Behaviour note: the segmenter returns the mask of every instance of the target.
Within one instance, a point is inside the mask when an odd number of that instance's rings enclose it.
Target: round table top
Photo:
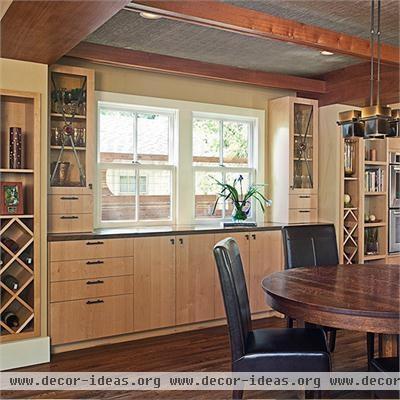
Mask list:
[[[320,325],[353,330],[380,333],[400,333],[400,265],[361,264],[295,268],[271,274],[262,281],[262,287],[266,294],[267,303],[274,309],[290,317]]]

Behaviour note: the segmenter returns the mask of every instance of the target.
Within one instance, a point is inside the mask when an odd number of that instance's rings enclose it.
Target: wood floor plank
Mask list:
[[[88,371],[92,372],[145,371],[204,371],[230,371],[230,355],[228,338],[226,325],[190,332],[92,348],[53,355],[50,363],[19,369],[15,371],[48,372],[69,372]],[[173,391],[153,391],[149,392],[139,391],[40,391],[3,391],[1,397],[11,399],[111,399],[115,400],[144,399],[230,399],[231,393],[224,391]],[[366,346],[366,339],[364,333],[338,330],[336,350],[333,355],[333,371],[367,371]],[[303,394],[298,392],[252,391],[245,393],[245,398],[264,399],[295,399],[302,398]],[[342,398],[352,399],[370,398],[369,392],[334,391],[326,394],[325,398]],[[285,326],[285,321],[277,318],[271,318],[262,320],[254,321],[254,328],[281,327]]]

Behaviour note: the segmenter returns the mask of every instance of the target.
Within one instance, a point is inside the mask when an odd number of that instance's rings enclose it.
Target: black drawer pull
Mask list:
[[[91,304],[95,304],[104,303],[104,301],[99,299],[98,300],[92,301],[89,300],[85,303],[89,305]]]
[[[96,260],[98,261],[87,261],[86,264],[89,265],[93,265],[104,264],[104,261]]]
[[[299,210],[300,213],[309,213],[312,211],[308,210]]]
[[[79,217],[77,216],[61,216],[60,219],[79,219]]]
[[[86,242],[86,245],[101,245],[105,243],[102,241],[97,241],[95,242]]]
[[[308,199],[312,196],[308,195],[300,195],[299,198],[304,199]]]
[[[59,199],[64,200],[79,200],[79,197],[73,196],[63,196]]]
[[[97,280],[95,281],[87,281],[86,284],[89,285],[102,284],[105,282],[102,280]]]

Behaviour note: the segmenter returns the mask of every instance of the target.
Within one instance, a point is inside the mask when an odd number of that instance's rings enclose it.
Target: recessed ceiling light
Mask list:
[[[162,18],[160,15],[148,12],[140,12],[140,16],[146,19],[155,20]]]
[[[320,54],[326,56],[330,56],[334,54],[334,53],[327,51],[320,51]]]

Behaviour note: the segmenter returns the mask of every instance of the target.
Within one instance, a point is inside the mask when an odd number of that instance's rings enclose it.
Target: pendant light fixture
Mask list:
[[[375,15],[375,0],[371,0],[370,39],[370,49],[371,53],[370,60],[370,98],[369,105],[364,107],[360,110],[350,110],[339,113],[339,119],[338,124],[342,129],[342,137],[347,137],[358,136],[366,139],[383,138],[386,136],[400,136],[400,130],[399,126],[400,116],[400,110],[395,110],[391,111],[390,107],[384,106],[380,104],[380,87],[381,59],[381,0],[377,0],[377,11]],[[375,39],[377,46],[377,61],[375,67]],[[376,78],[376,104],[375,101],[375,76]]]
[[[381,64],[381,32],[380,25],[381,19],[381,0],[377,0],[377,18],[375,18],[375,0],[371,0],[371,14],[370,37],[370,49],[371,53],[370,62],[370,105],[361,109],[361,121],[364,122],[364,136],[367,138],[378,138],[385,137],[390,131],[391,108],[380,105],[380,76]],[[374,103],[375,99],[374,91],[375,87],[375,67],[374,63],[375,43],[375,38],[377,43],[376,87],[376,103]]]

